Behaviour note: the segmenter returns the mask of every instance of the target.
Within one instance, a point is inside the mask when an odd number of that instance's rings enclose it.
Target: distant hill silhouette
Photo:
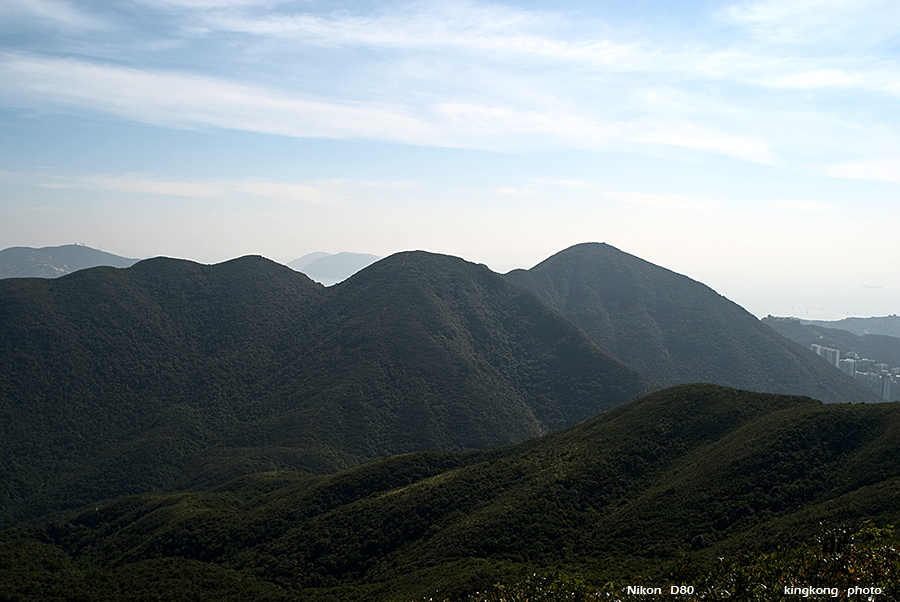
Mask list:
[[[850,317],[835,321],[826,321],[802,320],[802,324],[812,325],[829,328],[844,330],[860,336],[869,334],[890,336],[895,337],[900,337],[900,316],[894,314],[889,316],[864,318]]]
[[[109,266],[122,268],[129,267],[140,260],[126,258],[81,245],[71,245],[38,248],[24,247],[11,247],[0,251],[0,278],[36,277],[45,278],[56,278],[83,269],[100,266]]]
[[[412,251],[387,258],[329,289],[286,267],[260,257],[246,257],[211,266],[164,258],[143,261],[128,269],[92,268],[57,279],[10,279],[0,281],[0,413],[5,431],[0,440],[0,515],[7,523],[124,494],[174,487],[206,486],[249,472],[283,467],[324,473],[390,454],[422,450],[454,450],[500,446],[563,428],[646,393],[655,386],[601,348],[567,320],[487,268],[452,257]]]
[[[837,349],[842,352],[842,358],[852,351],[862,358],[868,358],[893,367],[900,367],[900,337],[871,334],[859,336],[846,330],[822,326],[792,318],[783,318],[768,316],[761,320],[787,338],[807,348],[814,344]]]
[[[287,264],[290,267],[305,274],[315,281],[327,286],[343,281],[362,269],[379,260],[378,256],[367,254],[344,252],[332,254],[318,252],[306,255]]]
[[[830,368],[819,358],[781,336],[742,308],[701,283],[623,252],[607,244],[587,243],[574,246],[558,253],[529,270],[515,270],[505,275],[508,281],[535,294],[588,333],[594,340],[647,377],[665,385],[695,382],[708,382],[755,391],[807,395],[827,402],[878,401],[872,392],[841,373]]]
[[[549,569],[581,574],[595,584],[641,576],[639,583],[665,583],[680,550],[690,566],[709,566],[731,550],[769,551],[811,541],[828,525],[857,525],[866,518],[882,526],[900,521],[896,497],[900,492],[900,407],[896,404],[822,404],[808,398],[751,393],[710,385],[685,385],[650,394],[560,432],[499,450],[448,454],[422,453],[391,457],[322,478],[273,472],[244,477],[209,492],[186,492],[125,498],[34,529],[8,532],[0,536],[0,558],[5,558],[9,591],[39,592],[50,583],[73,599],[114,599],[116,591],[127,591],[136,598],[171,599],[204,583],[223,600],[268,599],[332,601],[454,599],[508,577]]]
[[[286,264],[293,269],[301,272],[306,266],[318,259],[332,255],[332,254],[325,252],[314,252],[305,255]]]

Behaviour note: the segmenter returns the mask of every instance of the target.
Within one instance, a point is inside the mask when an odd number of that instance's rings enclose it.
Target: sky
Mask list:
[[[389,2],[241,0],[0,0],[0,248],[79,243],[127,257],[172,256],[210,264],[253,253],[285,263],[313,251],[370,253],[381,256],[412,248],[455,255],[502,272],[533,265],[574,243],[600,241],[705,283],[755,314],[827,319],[900,313],[900,4],[893,0],[632,1],[492,2]]]

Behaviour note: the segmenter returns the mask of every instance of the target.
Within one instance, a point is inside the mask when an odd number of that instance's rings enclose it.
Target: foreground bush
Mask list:
[[[779,551],[768,554],[739,555],[720,559],[711,570],[702,573],[683,560],[674,568],[667,583],[654,582],[623,584],[610,583],[598,588],[589,587],[580,578],[556,574],[535,574],[514,585],[495,584],[489,591],[472,594],[464,602],[628,602],[659,600],[686,602],[782,602],[787,599],[806,600],[848,600],[874,602],[900,599],[900,553],[890,542],[893,527],[879,528],[867,521],[857,531],[842,527],[824,532],[813,546]]]

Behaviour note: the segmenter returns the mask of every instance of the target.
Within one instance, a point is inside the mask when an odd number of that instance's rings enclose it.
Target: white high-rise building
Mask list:
[[[817,344],[812,344],[810,347],[814,352],[823,357],[836,368],[840,368],[840,351],[836,349],[824,347]]]

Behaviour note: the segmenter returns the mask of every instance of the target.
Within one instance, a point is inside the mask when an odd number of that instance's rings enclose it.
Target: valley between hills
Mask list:
[[[327,288],[278,263],[252,256],[210,266],[159,257],[124,267],[92,267],[55,279],[0,279],[0,581],[0,600],[463,600],[500,583],[523,583],[536,573],[583,584],[701,582],[717,571],[735,583],[738,568],[722,569],[720,558],[764,559],[816,545],[858,559],[874,540],[893,541],[884,527],[898,522],[900,419],[899,409],[703,284],[603,244],[588,243],[562,251],[531,269],[501,274],[454,257],[416,251],[390,256]],[[754,587],[776,577],[748,561],[755,571],[737,599],[765,599]],[[841,545],[822,544],[842,532]],[[878,566],[900,566],[892,556]]]

